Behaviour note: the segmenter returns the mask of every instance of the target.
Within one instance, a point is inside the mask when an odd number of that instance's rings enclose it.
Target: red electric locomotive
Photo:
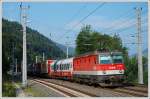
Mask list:
[[[74,58],[73,63],[74,68],[73,71],[73,78],[84,82],[93,83],[101,83],[110,84],[122,81],[124,78],[124,73],[125,67],[123,63],[123,57],[121,52],[94,52],[96,53],[91,53],[83,55],[78,56]]]

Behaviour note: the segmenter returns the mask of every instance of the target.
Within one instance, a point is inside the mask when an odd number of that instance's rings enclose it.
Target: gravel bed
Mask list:
[[[45,79],[43,80],[49,81],[53,83],[65,85],[65,86],[81,90],[82,91],[83,91],[96,95],[100,97],[132,97],[134,96],[125,93],[121,93],[113,91],[113,89],[111,90],[110,88],[109,90],[104,88],[91,86],[86,85],[82,84],[75,83],[73,82],[74,83],[67,81],[62,80],[50,79]]]
[[[28,86],[30,87],[32,91],[33,97],[64,97],[64,96],[46,87],[40,84],[34,82],[30,80],[28,80]]]
[[[143,92],[148,93],[148,87],[140,87],[136,86],[132,86],[130,87],[126,87],[124,88],[134,90],[141,91],[145,91]]]

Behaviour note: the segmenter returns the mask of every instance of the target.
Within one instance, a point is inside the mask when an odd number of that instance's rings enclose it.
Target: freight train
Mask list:
[[[69,58],[60,60],[46,60],[46,62],[34,64],[33,68],[29,71],[33,74],[38,74],[42,75],[47,73],[48,77],[53,78],[65,79],[73,81],[82,82],[92,84],[110,84],[121,83],[124,79],[125,78],[124,74],[125,68],[126,70],[123,60],[123,56],[121,52],[97,52],[96,50],[96,52],[85,54]]]

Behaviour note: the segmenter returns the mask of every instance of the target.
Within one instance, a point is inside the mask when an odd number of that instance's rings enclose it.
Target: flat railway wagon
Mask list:
[[[53,61],[50,66],[51,70],[49,72],[49,76],[52,78],[58,78],[72,80],[80,82],[99,84],[101,83],[110,84],[117,84],[122,82],[124,78],[124,73],[125,67],[123,61],[123,57],[121,52],[93,52],[95,53],[90,53],[74,57],[66,59]]]

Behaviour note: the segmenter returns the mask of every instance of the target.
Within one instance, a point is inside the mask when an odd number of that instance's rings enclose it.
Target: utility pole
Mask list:
[[[69,48],[67,44],[67,46],[67,59],[68,57],[68,50]]]
[[[37,60],[38,56],[35,56],[35,62],[37,65]]]
[[[13,47],[12,52],[12,78],[14,81],[14,74],[15,62],[15,57],[14,59],[15,55],[14,56],[15,52],[15,45],[13,41],[12,45],[12,49]]]
[[[43,51],[43,62],[45,59],[45,55]]]
[[[17,63],[17,57],[16,60],[16,75],[17,73],[17,66],[18,68]]]
[[[13,73],[14,73],[15,61],[15,54],[14,56],[15,52],[15,44],[13,42]]]
[[[137,21],[137,44],[138,58],[138,82],[139,84],[143,84],[143,70],[142,57],[142,41],[141,28],[141,12],[142,8],[134,8],[136,9]]]
[[[66,43],[67,50],[66,53],[66,58],[68,58],[68,51],[69,47],[67,42]],[[67,41],[68,41],[69,37],[67,35],[66,39],[67,37]]]
[[[21,2],[20,8],[21,12],[20,16],[21,14],[21,22],[23,30],[23,62],[22,75],[22,83],[23,87],[26,87],[27,85],[27,56],[26,49],[27,51],[26,38],[26,28],[27,18],[27,14],[25,12],[28,8],[29,10],[29,6],[27,7],[23,7]]]

